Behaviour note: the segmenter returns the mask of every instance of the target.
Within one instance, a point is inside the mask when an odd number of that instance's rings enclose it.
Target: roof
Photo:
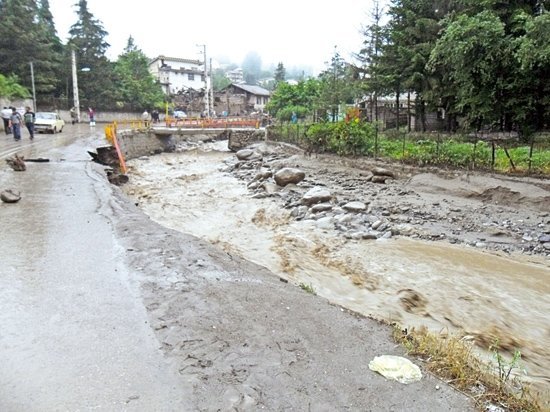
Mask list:
[[[181,63],[187,63],[200,65],[204,63],[199,60],[195,60],[182,58],[173,57],[169,57],[162,55],[160,55],[152,60],[151,60],[149,64],[153,64],[155,62],[159,60],[164,60],[176,62]]]
[[[255,95],[266,96],[270,96],[271,93],[267,90],[259,86],[243,84],[238,84],[232,83],[234,84],[230,85],[236,88],[241,89],[247,92]]]

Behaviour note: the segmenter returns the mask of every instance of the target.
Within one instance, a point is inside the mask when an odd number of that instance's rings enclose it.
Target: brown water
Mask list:
[[[536,382],[538,388],[548,392],[550,381],[550,266],[544,258],[498,255],[477,250],[473,248],[399,238],[386,240],[347,240],[329,228],[322,229],[316,221],[294,221],[275,199],[252,199],[245,183],[222,171],[223,160],[233,155],[223,149],[227,143],[219,142],[202,149],[129,161],[131,181],[124,188],[125,192],[136,199],[144,211],[162,225],[191,234],[219,245],[229,253],[236,254],[268,268],[276,274],[298,284],[311,285],[315,292],[333,302],[363,314],[399,323],[407,327],[424,325],[435,331],[447,331],[472,336],[482,346],[487,347],[498,339],[502,347],[512,352],[519,348],[522,353],[522,365],[526,370],[527,380]]]

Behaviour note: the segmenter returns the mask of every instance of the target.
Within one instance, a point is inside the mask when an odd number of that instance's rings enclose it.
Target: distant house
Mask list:
[[[239,68],[238,68],[231,70],[226,73],[226,76],[232,83],[237,84],[243,84],[245,83],[243,69]]]
[[[270,92],[262,87],[258,86],[242,84],[231,84],[215,94],[214,110],[219,114],[225,112],[229,115],[240,115],[249,114],[253,112],[263,112],[270,97]]]
[[[204,66],[201,61],[182,58],[168,57],[161,55],[152,60],[149,64],[149,70],[155,79],[159,81],[165,94],[175,94],[190,89],[198,90],[205,87]]]
[[[410,95],[404,94],[399,95],[399,107],[397,107],[396,95],[379,96],[375,99],[371,96],[366,96],[359,102],[359,106],[362,111],[365,118],[369,121],[373,121],[377,119],[383,129],[392,129],[398,126],[402,128],[414,131],[422,131],[422,125],[419,112],[417,115],[415,101],[416,97],[414,93]],[[445,111],[442,107],[435,111],[427,111],[425,114],[425,122],[426,130],[431,131],[442,130],[446,127],[445,115]]]

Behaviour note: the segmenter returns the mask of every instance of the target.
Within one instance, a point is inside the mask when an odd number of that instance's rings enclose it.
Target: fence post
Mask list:
[[[532,157],[534,149],[535,136],[534,132],[531,136],[530,147],[529,155],[528,168],[528,174],[531,174],[532,164]]]

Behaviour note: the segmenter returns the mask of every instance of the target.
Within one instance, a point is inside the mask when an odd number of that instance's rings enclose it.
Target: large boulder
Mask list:
[[[261,142],[265,140],[265,131],[256,129],[234,129],[228,131],[228,148],[232,151],[236,152],[249,146],[254,143]]]
[[[305,177],[305,173],[299,169],[291,168],[284,168],[275,173],[274,177],[275,181],[278,185],[283,187],[289,184],[296,184],[302,181]]]
[[[314,187],[306,192],[302,198],[301,202],[306,205],[313,205],[319,203],[327,202],[331,200],[332,196],[330,191],[323,187]]]

